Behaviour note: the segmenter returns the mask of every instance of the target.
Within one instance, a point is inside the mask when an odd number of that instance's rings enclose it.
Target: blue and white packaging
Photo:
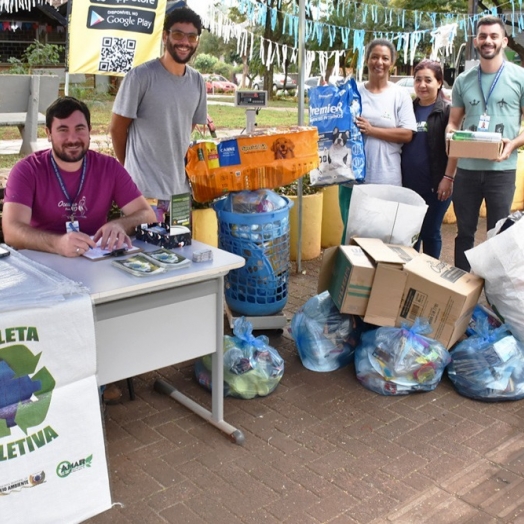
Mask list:
[[[361,115],[361,98],[355,80],[353,78],[339,86],[327,85],[309,89],[309,101],[310,124],[317,127],[319,136],[318,148],[320,161],[319,168],[311,171],[310,176],[311,186],[323,186],[356,182],[363,182],[365,175],[365,158],[363,138],[359,129],[356,124],[356,117]]]

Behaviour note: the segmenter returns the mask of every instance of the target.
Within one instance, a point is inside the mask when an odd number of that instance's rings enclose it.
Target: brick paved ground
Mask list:
[[[281,334],[268,332],[271,343],[285,359],[285,374],[276,391],[267,397],[250,400],[225,399],[225,419],[245,433],[245,446],[234,445],[218,431],[174,401],[151,390],[155,377],[162,376],[198,401],[210,406],[210,395],[194,382],[192,365],[169,368],[135,378],[138,399],[107,407],[105,422],[114,508],[88,521],[93,524],[114,523],[209,523],[216,524],[301,523],[373,524],[466,523],[524,523],[524,406],[521,402],[482,403],[458,396],[446,377],[434,392],[398,397],[383,397],[363,388],[356,380],[353,366],[329,374],[307,371],[301,364],[292,341]],[[285,311],[290,319],[296,309],[315,293],[320,260],[303,262],[304,274],[292,273],[288,304]],[[445,226],[446,241],[443,259],[449,260],[454,226]]]

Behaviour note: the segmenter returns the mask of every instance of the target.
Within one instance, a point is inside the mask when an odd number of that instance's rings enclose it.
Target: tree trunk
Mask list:
[[[249,68],[248,59],[247,55],[243,55],[242,58],[243,67],[242,70],[242,75],[241,88],[244,88],[248,87],[246,82],[249,72]]]
[[[521,65],[523,65],[524,63],[524,46],[516,42],[515,40],[512,36],[508,36],[508,47],[517,53],[521,60]]]

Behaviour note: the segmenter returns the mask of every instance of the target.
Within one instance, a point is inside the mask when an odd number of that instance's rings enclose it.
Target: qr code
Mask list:
[[[132,68],[136,47],[136,40],[123,38],[109,37],[103,37],[102,42],[99,66],[99,71],[125,74]]]

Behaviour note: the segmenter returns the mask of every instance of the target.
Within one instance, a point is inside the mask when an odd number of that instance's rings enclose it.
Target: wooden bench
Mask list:
[[[36,149],[37,133],[38,125],[45,125],[45,112],[48,106],[58,97],[59,89],[59,77],[48,75],[0,75],[0,126],[17,126],[22,137],[22,145],[19,154],[28,155]]]

